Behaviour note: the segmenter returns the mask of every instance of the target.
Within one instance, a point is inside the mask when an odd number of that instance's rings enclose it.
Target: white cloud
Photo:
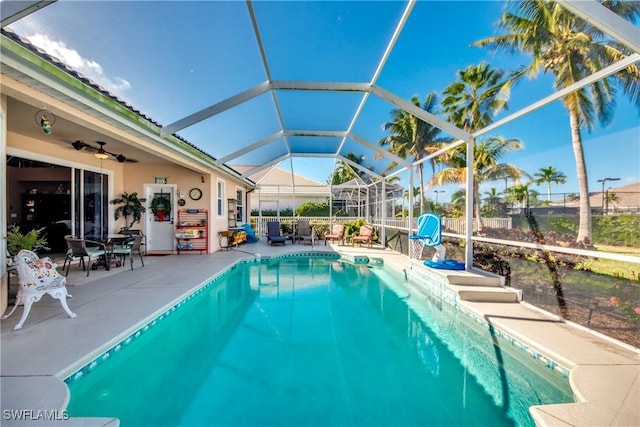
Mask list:
[[[131,86],[127,80],[117,77],[113,78],[106,75],[101,65],[93,60],[84,57],[77,51],[66,46],[63,42],[52,40],[47,36],[42,34],[35,34],[26,37],[31,43],[83,75],[96,84],[115,94],[121,94],[127,91]]]

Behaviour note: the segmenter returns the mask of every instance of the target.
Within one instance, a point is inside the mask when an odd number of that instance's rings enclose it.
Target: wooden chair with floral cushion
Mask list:
[[[351,237],[352,246],[354,246],[356,242],[362,245],[362,243],[367,243],[369,248],[371,248],[374,235],[374,229],[372,225],[366,224],[360,227],[359,232],[354,233]]]
[[[345,224],[334,224],[330,233],[326,233],[324,236],[325,242],[325,247],[326,245],[327,240],[331,240],[331,241],[335,240],[339,242],[340,245],[342,245],[344,241],[345,228]]]
[[[73,318],[77,315],[71,311],[67,304],[66,300],[69,295],[66,288],[66,278],[60,275],[56,269],[57,265],[51,261],[49,257],[39,258],[34,252],[26,250],[21,250],[14,258],[15,263],[19,278],[19,288],[14,307],[8,314],[2,317],[3,320],[11,316],[19,304],[24,304],[23,313],[19,321],[14,328],[15,331],[21,329],[31,309],[32,304],[39,301],[43,295],[48,294],[53,298],[58,299],[66,313]]]

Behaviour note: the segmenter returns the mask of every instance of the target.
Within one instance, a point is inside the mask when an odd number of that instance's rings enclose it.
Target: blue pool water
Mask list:
[[[123,427],[144,426],[436,426],[469,425],[480,426],[534,426],[527,409],[532,405],[573,401],[567,380],[507,343],[500,342],[492,332],[437,299],[405,289],[405,279],[380,268],[315,257],[240,264],[133,339],[128,339],[81,371],[67,378],[72,397],[68,409],[71,416],[110,416],[119,418]]]

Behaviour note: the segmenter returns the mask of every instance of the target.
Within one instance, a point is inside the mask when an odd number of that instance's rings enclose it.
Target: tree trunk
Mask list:
[[[474,205],[475,213],[477,224],[477,231],[480,232],[483,230],[483,223],[481,215],[481,210],[479,192],[479,183],[474,182]]]
[[[590,245],[592,243],[591,238],[592,226],[591,209],[589,196],[587,171],[579,124],[577,117],[577,113],[572,109],[569,110],[572,140],[572,144],[576,165],[576,170],[579,189],[579,226],[578,235],[576,241]]]
[[[420,194],[420,215],[424,214],[425,196],[424,182],[423,171],[423,163],[422,163],[417,166],[418,178],[419,178]]]

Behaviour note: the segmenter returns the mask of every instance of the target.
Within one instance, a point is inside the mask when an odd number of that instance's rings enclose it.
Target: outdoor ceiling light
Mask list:
[[[97,141],[97,142],[100,146],[100,147],[96,153],[93,155],[97,158],[101,160],[104,160],[108,158],[109,156],[109,154],[103,148],[106,143],[105,142]]]
[[[56,118],[54,114],[45,108],[38,111],[35,116],[35,120],[37,124],[41,126],[45,134],[51,134],[51,127],[55,124]]]
[[[105,150],[104,146],[108,143],[100,141],[96,141],[99,147],[95,147],[81,140],[77,140],[70,144],[73,148],[79,151],[85,149],[91,150],[95,151],[94,156],[99,159],[102,160],[108,159],[110,155],[115,158],[119,163],[123,163],[127,161],[132,162],[138,162],[133,159],[127,159],[127,157],[122,154],[118,154],[110,152]]]

